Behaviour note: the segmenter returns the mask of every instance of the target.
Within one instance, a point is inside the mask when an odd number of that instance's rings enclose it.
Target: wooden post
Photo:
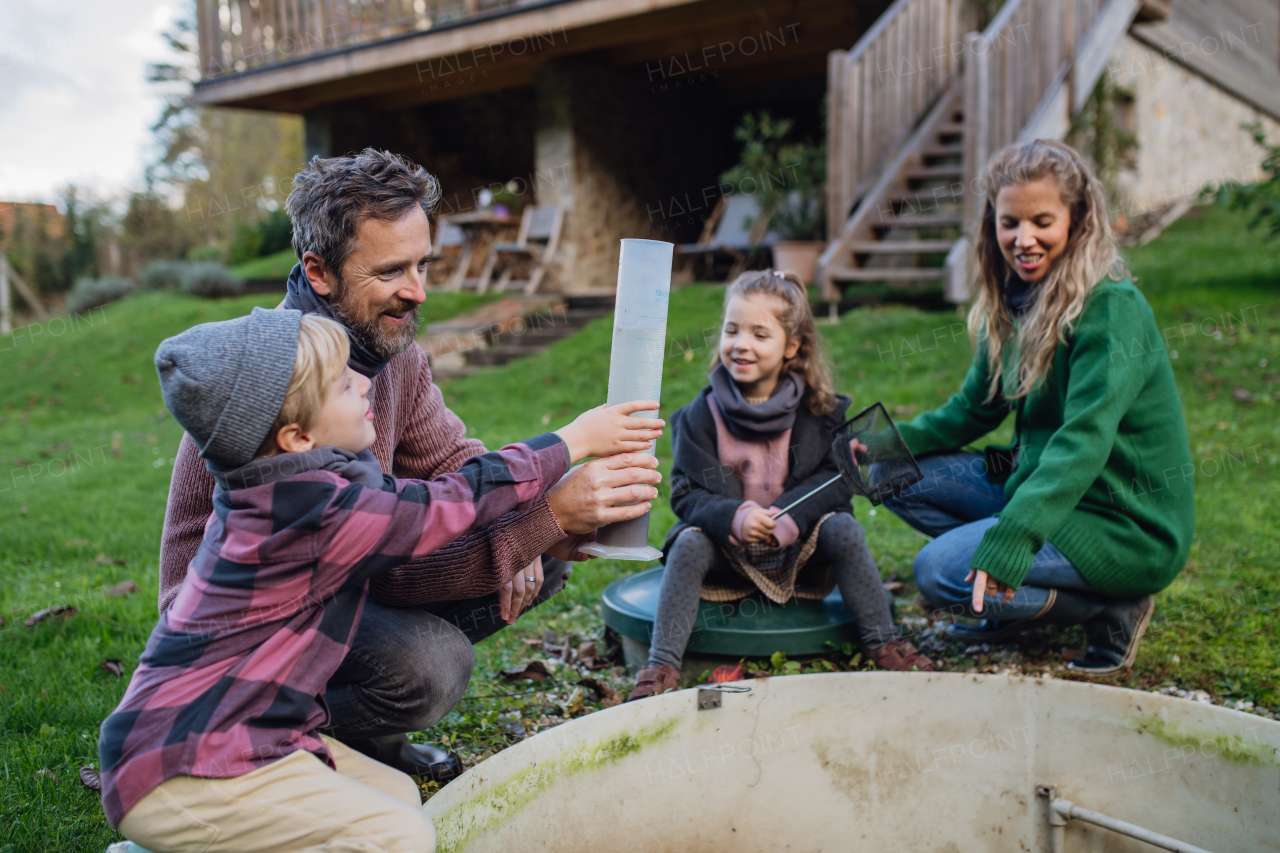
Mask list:
[[[964,176],[967,202],[964,206],[964,231],[971,241],[975,240],[985,200],[985,188],[979,186],[979,178],[985,166],[988,153],[990,124],[989,119],[989,48],[981,34],[976,32],[965,35],[966,62],[964,100],[965,137]]]
[[[12,308],[8,277],[8,263],[0,249],[0,335],[9,335],[12,331]]]
[[[845,129],[845,112],[847,108],[847,95],[845,88],[847,81],[846,63],[847,51],[835,49],[828,54],[827,177],[827,240],[834,240],[842,228],[845,216],[844,208],[844,193],[845,179],[842,171],[848,166],[843,157],[843,137]]]

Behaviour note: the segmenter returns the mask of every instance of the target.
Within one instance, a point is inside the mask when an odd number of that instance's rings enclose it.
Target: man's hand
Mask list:
[[[525,607],[531,605],[543,585],[544,578],[541,555],[528,566],[499,589],[500,617],[512,626]]]
[[[586,533],[608,524],[637,518],[649,511],[651,501],[659,497],[656,487],[661,481],[661,476],[656,470],[658,463],[657,458],[641,453],[625,453],[589,462],[571,469],[548,493],[548,502],[561,528],[568,534]]]
[[[992,594],[1003,593],[1003,602],[1010,602],[1014,596],[1015,591],[1011,586],[997,579],[990,578],[985,571],[971,569],[966,577],[965,582],[973,582],[972,605],[974,612],[982,612],[984,605],[984,598],[989,590]]]
[[[774,538],[774,531],[778,522],[772,518],[769,510],[757,507],[749,511],[742,521],[741,528],[743,541],[750,543],[769,543],[776,546],[777,542]]]

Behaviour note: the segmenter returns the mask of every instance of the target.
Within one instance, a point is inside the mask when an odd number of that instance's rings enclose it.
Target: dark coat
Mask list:
[[[733,468],[720,464],[715,421],[706,401],[709,388],[704,388],[690,403],[673,413],[670,419],[673,439],[673,463],[670,475],[672,508],[680,520],[668,533],[664,547],[664,555],[681,531],[690,526],[699,528],[720,542],[728,543],[732,521],[744,498],[742,482]],[[839,473],[830,447],[834,432],[845,420],[850,398],[838,394],[836,409],[824,415],[814,415],[802,403],[792,429],[789,456],[790,469],[781,495],[774,504],[782,508]],[[799,541],[806,541],[820,518],[831,512],[851,513],[852,490],[842,479],[790,512],[799,529]]]

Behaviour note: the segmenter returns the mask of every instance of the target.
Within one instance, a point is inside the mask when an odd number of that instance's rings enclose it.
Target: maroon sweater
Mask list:
[[[482,529],[462,537],[428,555],[371,579],[370,598],[386,606],[409,606],[434,601],[465,599],[491,593],[565,536],[544,496],[529,511],[508,513]],[[385,472],[399,478],[426,480],[458,470],[468,458],[487,452],[482,442],[466,438],[465,424],[445,406],[440,389],[433,384],[425,353],[416,344],[393,358],[374,380],[369,392],[378,437],[371,449]],[[184,435],[174,466],[161,542],[159,610],[163,613],[173,601],[198,550],[213,509],[214,481],[189,436]]]

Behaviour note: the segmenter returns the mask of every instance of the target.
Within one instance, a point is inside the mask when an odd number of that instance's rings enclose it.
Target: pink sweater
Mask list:
[[[433,601],[465,599],[491,593],[565,536],[544,496],[528,512],[507,514],[480,530],[460,538],[424,557],[371,579],[370,598],[386,606],[409,606]],[[394,358],[374,380],[370,392],[377,437],[372,449],[384,472],[402,478],[426,480],[458,470],[468,458],[487,452],[482,442],[466,438],[465,424],[445,406],[440,389],[433,384],[425,352],[416,344]],[[176,596],[202,540],[212,509],[214,482],[190,437],[184,434],[174,466],[161,541],[159,610],[163,613]]]
[[[731,527],[733,544],[738,544],[742,538],[741,528],[747,514],[753,509],[764,507],[776,510],[771,504],[783,493],[789,470],[791,428],[787,429],[770,438],[753,441],[738,438],[728,430],[713,393],[708,390],[708,407],[716,424],[718,457],[721,464],[734,471],[743,484],[744,501],[735,514]],[[791,515],[780,517],[774,534],[780,546],[790,545],[798,539],[799,529]]]

